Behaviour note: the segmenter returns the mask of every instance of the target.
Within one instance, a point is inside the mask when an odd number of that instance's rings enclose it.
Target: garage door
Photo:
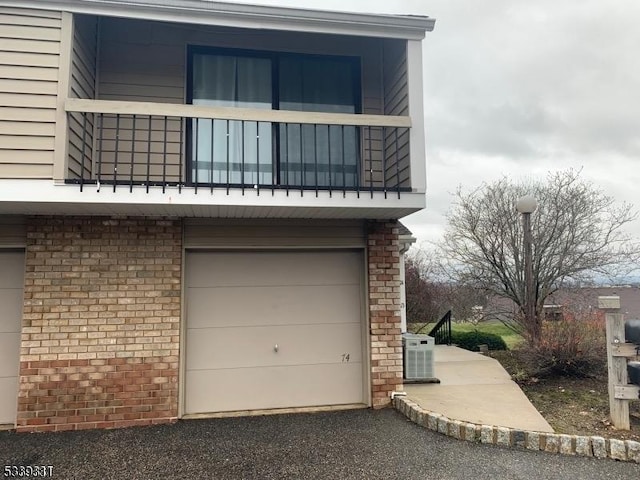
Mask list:
[[[355,251],[328,251],[324,252],[188,252],[186,261],[187,330],[186,349],[185,414],[364,403],[362,339],[362,253]]]
[[[0,250],[0,384],[0,424],[15,424],[17,405],[20,337],[23,299],[24,259],[24,253],[22,252]]]

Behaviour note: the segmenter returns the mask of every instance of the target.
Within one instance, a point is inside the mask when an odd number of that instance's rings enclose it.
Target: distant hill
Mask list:
[[[621,312],[629,319],[633,318],[640,319],[640,284],[634,284],[616,285],[608,286],[586,287],[571,289],[564,289],[557,292],[548,298],[545,304],[566,305],[573,303],[597,309],[599,296],[619,296],[620,300]]]
[[[626,319],[640,319],[640,282],[631,284],[566,288],[559,291],[547,298],[544,305],[550,307],[549,311],[557,310],[561,307],[580,307],[598,310],[598,296],[620,296],[620,312],[624,314]],[[511,318],[517,309],[514,303],[509,299],[498,297],[488,298],[487,305],[482,310],[482,315],[486,318]]]

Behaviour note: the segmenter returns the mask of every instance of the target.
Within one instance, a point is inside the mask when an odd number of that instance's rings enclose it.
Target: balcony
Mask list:
[[[396,219],[424,208],[425,177],[420,33],[409,27],[408,38],[388,36],[389,30],[366,26],[362,32],[351,32],[351,23],[340,24],[339,33],[324,32],[318,26],[299,32],[300,23],[282,20],[272,30],[245,26],[216,15],[182,24],[171,17],[151,20],[88,14],[67,14],[66,43],[69,49],[59,71],[66,84],[58,101],[52,183],[7,181],[3,184],[5,209],[25,213],[137,214],[216,217],[343,218]],[[413,26],[413,19],[401,20]]]
[[[217,108],[188,105],[68,99],[66,105],[71,127],[67,183],[77,184],[80,190],[91,189],[133,190],[142,186],[147,193],[152,189],[176,189],[179,194],[185,189],[212,195],[229,195],[232,190],[253,191],[257,194],[279,191],[318,196],[322,190],[330,195],[352,192],[358,197],[381,192],[385,197],[410,192],[409,145],[410,121],[408,117],[373,115],[335,114],[316,112],[276,111],[242,108]]]

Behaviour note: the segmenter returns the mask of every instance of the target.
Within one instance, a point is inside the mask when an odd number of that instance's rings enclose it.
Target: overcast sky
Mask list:
[[[640,0],[258,0],[262,3],[344,10],[388,13],[422,14],[436,18],[435,30],[427,35],[424,43],[428,189],[427,209],[402,220],[418,238],[419,243],[440,239],[445,226],[444,216],[451,203],[451,194],[459,184],[470,189],[503,176],[545,176],[549,171],[571,167],[583,169],[583,177],[591,180],[617,199],[640,205]],[[631,228],[640,238],[640,220]],[[257,0],[240,0],[253,4]]]
[[[424,0],[429,16],[436,18],[436,28],[425,39],[425,100],[427,131],[428,179],[427,209],[404,219],[420,241],[440,239],[445,224],[444,215],[452,202],[451,192],[459,185],[470,188],[503,176],[545,176],[549,171],[571,167],[582,168],[584,176],[618,199],[640,206],[640,8],[639,0],[550,0],[524,1]],[[636,221],[631,229],[640,237],[640,222]]]

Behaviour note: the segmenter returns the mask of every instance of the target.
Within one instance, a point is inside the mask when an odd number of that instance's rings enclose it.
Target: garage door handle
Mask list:
[[[278,344],[275,344],[274,348],[274,352],[276,352],[277,353],[279,349],[279,348]]]

